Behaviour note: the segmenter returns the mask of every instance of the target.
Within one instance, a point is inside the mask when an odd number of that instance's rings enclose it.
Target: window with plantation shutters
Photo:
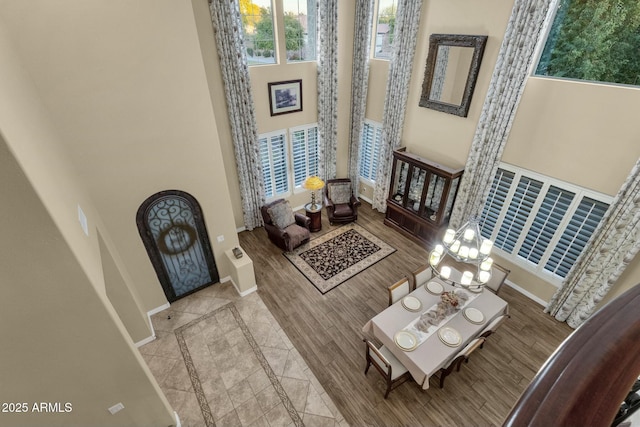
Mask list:
[[[289,192],[289,186],[287,152],[286,135],[285,130],[259,135],[259,141],[260,153],[263,170],[263,176],[265,187],[265,195],[267,199],[286,196]]]
[[[312,125],[307,125],[290,129],[293,165],[294,187],[301,187],[306,178],[318,174],[318,133],[317,124]]]
[[[482,236],[493,240],[497,254],[557,284],[565,278],[602,219],[611,201],[611,197],[510,165],[502,163],[495,176],[480,219],[480,228]]]
[[[373,183],[375,182],[380,147],[382,135],[382,125],[378,123],[369,120],[365,120],[360,143],[360,164],[359,173],[360,177]]]

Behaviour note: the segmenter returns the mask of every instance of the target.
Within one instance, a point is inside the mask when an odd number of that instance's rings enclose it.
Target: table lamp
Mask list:
[[[325,184],[323,180],[317,176],[309,176],[303,184],[304,188],[311,191],[311,209],[314,210],[318,209],[320,207],[316,203],[316,191],[323,188]]]

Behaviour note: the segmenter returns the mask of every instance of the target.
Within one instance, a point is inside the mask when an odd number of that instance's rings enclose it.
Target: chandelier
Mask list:
[[[493,245],[491,240],[482,238],[479,227],[479,222],[477,218],[472,218],[457,230],[451,229],[446,230],[441,242],[435,245],[429,256],[429,264],[434,274],[441,279],[455,286],[459,286],[469,289],[481,289],[490,279],[493,260],[490,256]]]

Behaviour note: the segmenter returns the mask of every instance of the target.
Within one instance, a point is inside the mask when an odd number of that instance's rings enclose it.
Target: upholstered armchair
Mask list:
[[[289,202],[283,199],[279,199],[261,207],[261,212],[266,230],[269,238],[272,242],[282,249],[289,252],[296,248],[302,244],[308,242],[310,238],[310,233],[309,229],[310,223],[310,218],[298,213],[294,213],[291,208]]]
[[[361,204],[357,197],[354,196],[352,184],[350,178],[341,178],[337,179],[331,179],[326,181],[325,192],[325,204],[330,224],[351,222],[357,220],[357,208]]]

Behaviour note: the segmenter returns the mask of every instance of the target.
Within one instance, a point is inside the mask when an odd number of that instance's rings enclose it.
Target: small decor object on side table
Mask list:
[[[305,206],[306,215],[311,219],[310,230],[312,232],[320,231],[322,227],[321,222],[321,216],[322,204],[316,204],[316,191],[322,189],[325,184],[323,180],[317,176],[309,176],[303,184],[304,188],[311,191],[311,203],[306,205]]]
[[[232,249],[233,255],[234,255],[236,259],[242,258],[243,254],[242,250],[240,248],[236,247]]]

